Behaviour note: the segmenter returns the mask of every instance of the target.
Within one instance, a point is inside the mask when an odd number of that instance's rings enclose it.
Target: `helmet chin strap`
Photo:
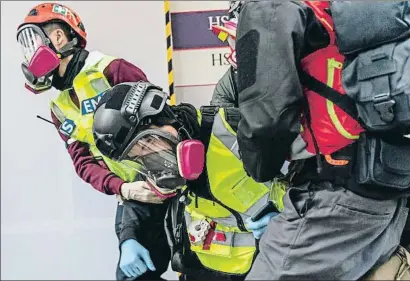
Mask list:
[[[63,59],[78,51],[81,48],[74,47],[78,44],[78,40],[79,39],[75,38],[69,42],[62,47],[59,51],[56,51],[57,57],[58,55],[60,59]]]

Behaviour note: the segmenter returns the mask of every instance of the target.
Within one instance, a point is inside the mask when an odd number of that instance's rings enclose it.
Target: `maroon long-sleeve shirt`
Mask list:
[[[89,183],[97,190],[106,194],[120,194],[120,187],[125,182],[110,171],[102,160],[95,160],[89,149],[88,144],[76,141],[67,146],[68,152],[73,162],[76,172],[85,182]],[[137,67],[123,59],[116,59],[107,66],[103,72],[111,86],[121,83],[128,82],[148,81],[144,72]],[[72,90],[70,96],[75,105],[79,108],[79,101],[77,96]],[[58,131],[61,123],[51,111],[52,119]],[[62,139],[67,143],[69,137],[59,132]]]

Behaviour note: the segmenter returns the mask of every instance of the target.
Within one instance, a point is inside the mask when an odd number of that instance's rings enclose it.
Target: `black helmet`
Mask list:
[[[121,83],[107,90],[100,101],[94,114],[93,130],[93,134],[96,146],[102,154],[112,159],[120,161],[124,158],[124,150],[137,132],[137,128],[143,125],[147,125],[151,122],[149,117],[157,115],[162,112],[168,98],[168,94],[164,93],[161,88],[150,83],[141,81],[133,83]]]

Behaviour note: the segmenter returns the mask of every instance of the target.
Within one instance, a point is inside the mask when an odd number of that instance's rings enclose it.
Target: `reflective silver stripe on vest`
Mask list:
[[[236,247],[254,247],[255,245],[255,239],[252,233],[248,233],[228,232],[224,232],[225,237],[225,241],[221,241],[213,240],[212,243],[216,244],[229,246]]]
[[[228,232],[223,232],[225,236],[225,241],[222,241],[212,240],[211,244],[216,244],[235,247],[251,247],[255,246],[255,239],[252,233]],[[192,220],[191,217],[189,213],[185,211],[184,213],[186,222],[187,223],[187,227],[191,224]],[[218,222],[218,219],[213,219],[211,220],[215,222],[225,226],[232,226],[236,227],[236,220],[233,218],[235,221],[233,225],[224,223],[222,222]],[[217,232],[221,232],[223,231],[217,230],[215,231]]]
[[[230,217],[218,218],[213,218],[209,217],[209,219],[210,219],[218,224],[219,224],[223,225],[227,227],[233,227],[237,228],[237,222],[234,216],[232,215],[228,216]],[[192,221],[191,216],[186,210],[185,213],[185,219],[188,227],[190,225]]]
[[[93,89],[97,95],[101,94],[101,93],[110,88],[110,84],[109,86],[108,81],[106,82],[106,79],[99,77],[101,78],[98,78],[90,80],[90,84]],[[88,76],[94,73],[98,72],[99,71],[91,70],[87,70],[86,73],[87,77]]]
[[[239,149],[236,136],[231,133],[226,127],[223,120],[221,115],[218,112],[215,116],[214,122],[212,130],[213,134],[235,155],[240,160]]]
[[[237,140],[236,136],[229,131],[226,127],[222,118],[224,118],[218,113],[216,113],[214,121],[212,131],[216,138],[218,138],[240,161],[241,159],[239,153],[239,149]],[[266,204],[269,198],[269,193],[267,193],[260,199],[243,214],[240,214],[245,221],[249,216],[250,217]],[[264,183],[270,191],[271,183],[267,182],[269,183]]]
[[[59,107],[53,102],[53,112],[58,120],[59,120],[61,124],[62,123],[64,122],[66,117],[65,116],[65,115]]]

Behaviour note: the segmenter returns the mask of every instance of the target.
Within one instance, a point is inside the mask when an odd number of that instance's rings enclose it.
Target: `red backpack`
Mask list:
[[[331,159],[330,154],[339,150],[357,140],[363,129],[356,120],[351,117],[352,112],[347,113],[331,101],[320,94],[321,83],[325,84],[337,91],[342,100],[345,93],[342,85],[341,76],[344,60],[344,56],[340,54],[335,43],[335,35],[332,18],[326,11],[329,7],[328,1],[306,1],[305,3],[312,8],[316,16],[327,30],[330,37],[330,44],[326,47],[318,50],[310,54],[302,60],[301,64],[302,68],[301,80],[303,85],[309,85],[304,87],[304,93],[308,103],[308,107],[302,117],[302,128],[301,136],[306,145],[304,157],[320,154],[324,155],[326,159],[330,164],[337,165],[343,165],[342,160],[335,160]],[[351,110],[356,110],[353,106]]]
[[[330,39],[329,45],[309,55],[302,60],[299,76],[307,102],[302,118],[302,132],[292,145],[291,160],[304,159],[316,155],[318,173],[324,177],[351,178],[351,167],[348,160],[334,160],[330,154],[343,149],[357,140],[356,157],[354,172],[358,184],[365,186],[366,192],[376,186],[382,189],[387,188],[394,194],[408,193],[410,189],[410,136],[402,137],[410,133],[410,12],[409,1],[391,2],[378,2],[370,6],[362,1],[307,1],[303,2],[312,9],[316,17],[328,32]],[[341,176],[342,169],[337,169],[339,176],[334,177],[335,170],[321,163],[320,153],[331,166],[343,166],[349,169],[343,169],[345,175]]]

